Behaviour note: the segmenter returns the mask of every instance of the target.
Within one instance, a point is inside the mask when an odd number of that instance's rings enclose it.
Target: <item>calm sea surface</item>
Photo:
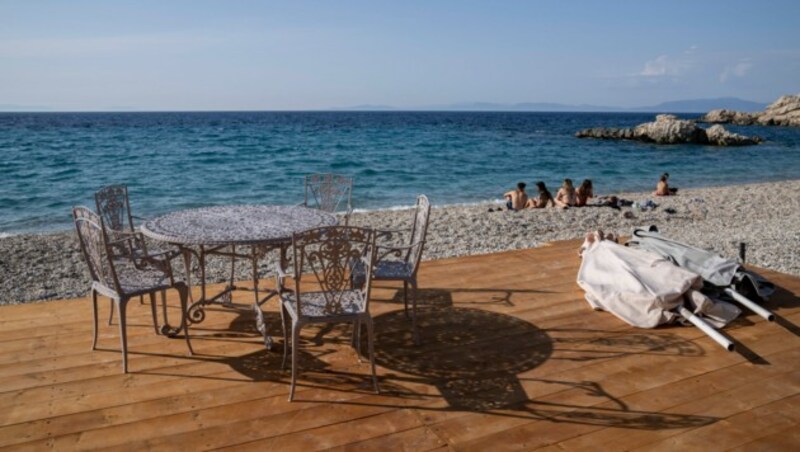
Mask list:
[[[427,193],[435,205],[495,200],[519,181],[533,183],[542,179],[554,190],[564,177],[593,179],[596,193],[652,189],[659,174],[668,171],[675,186],[691,187],[800,178],[800,128],[727,127],[741,133],[760,135],[768,141],[763,145],[739,148],[721,148],[683,145],[659,146],[630,142],[574,139],[576,130],[596,126],[623,127],[653,120],[654,114],[582,113],[362,112],[212,112],[206,113],[0,113],[0,233],[38,232],[70,228],[70,207],[79,204],[93,206],[92,193],[105,184],[128,183],[134,213],[147,217],[182,208],[229,203],[296,203],[302,201],[303,174],[318,172],[337,172],[355,177],[354,208],[377,209],[411,204],[418,193]]]

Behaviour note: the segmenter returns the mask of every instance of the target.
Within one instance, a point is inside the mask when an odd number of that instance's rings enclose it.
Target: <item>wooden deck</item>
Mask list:
[[[304,329],[298,402],[287,402],[289,373],[280,371],[281,341],[268,353],[253,328],[249,292],[236,293],[237,309],[216,308],[191,332],[196,355],[189,357],[183,340],[154,335],[147,306],[131,303],[129,337],[131,375],[121,375],[118,328],[101,324],[100,350],[91,352],[91,302],[72,300],[0,308],[0,446],[29,449],[81,449],[109,447],[196,450],[201,449],[304,450],[334,448],[361,450],[429,449],[488,450],[542,448],[556,450],[637,449],[676,450],[725,449],[798,450],[800,443],[800,279],[767,271],[763,272],[781,288],[768,305],[780,316],[775,324],[748,314],[726,330],[740,349],[729,354],[693,327],[635,330],[611,315],[590,310],[575,282],[578,242],[560,242],[543,248],[423,263],[421,272],[420,315],[423,345],[414,348],[397,286],[380,285],[374,292],[377,361],[382,394],[371,394],[368,363],[359,363],[349,343],[349,327]],[[277,336],[280,331],[275,303],[270,303],[269,321]],[[108,314],[108,303],[101,303],[101,319]]]

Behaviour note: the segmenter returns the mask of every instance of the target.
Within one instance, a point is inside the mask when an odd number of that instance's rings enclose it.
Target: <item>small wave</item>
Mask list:
[[[8,238],[14,236],[15,234],[3,232],[0,232],[0,239]]]
[[[432,207],[437,208],[469,207],[479,206],[489,204],[502,205],[506,204],[504,199],[488,199],[486,200],[460,203],[438,204],[432,204]],[[387,211],[396,211],[409,210],[414,208],[414,205],[397,205],[381,208],[371,208],[373,209],[359,208],[353,209],[353,213],[365,213]]]
[[[359,208],[353,209],[353,213],[364,213],[384,211],[395,211],[408,210],[413,208],[413,205],[396,205],[398,206],[393,206],[382,208],[367,209],[363,208]]]

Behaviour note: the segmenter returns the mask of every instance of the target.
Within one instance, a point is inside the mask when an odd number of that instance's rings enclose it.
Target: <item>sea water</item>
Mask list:
[[[628,127],[653,120],[653,113],[393,112],[162,112],[156,113],[0,113],[0,234],[52,231],[71,227],[70,209],[74,205],[94,206],[92,194],[103,185],[123,183],[129,186],[132,208],[137,215],[152,216],[178,209],[211,205],[249,203],[294,204],[303,200],[303,176],[312,172],[334,172],[354,177],[353,207],[360,209],[380,209],[412,205],[417,194],[426,193],[435,205],[495,201],[518,182],[546,182],[553,192],[567,176],[577,184],[585,178],[592,179],[597,194],[653,189],[660,173],[669,172],[672,186],[694,187],[800,178],[800,129],[728,126],[728,130],[761,136],[766,142],[757,146],[730,148],[690,145],[661,146],[627,141],[608,141],[574,138],[575,131],[590,127]]]

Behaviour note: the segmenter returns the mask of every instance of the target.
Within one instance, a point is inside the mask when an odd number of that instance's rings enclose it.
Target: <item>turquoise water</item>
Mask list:
[[[302,177],[311,172],[337,172],[355,177],[354,208],[375,209],[411,204],[418,193],[427,193],[435,205],[495,200],[521,180],[531,184],[542,179],[554,190],[564,177],[593,179],[596,193],[652,189],[659,174],[668,171],[675,186],[692,187],[800,178],[800,128],[728,127],[741,133],[761,135],[767,143],[745,148],[722,148],[684,145],[658,146],[632,142],[575,139],[576,130],[596,126],[623,127],[653,120],[653,114],[585,113],[382,112],[212,112],[206,113],[0,113],[0,233],[38,232],[70,228],[70,207],[77,204],[93,206],[92,193],[105,184],[128,183],[135,213],[150,216],[181,208],[230,203],[294,203],[302,201]]]

